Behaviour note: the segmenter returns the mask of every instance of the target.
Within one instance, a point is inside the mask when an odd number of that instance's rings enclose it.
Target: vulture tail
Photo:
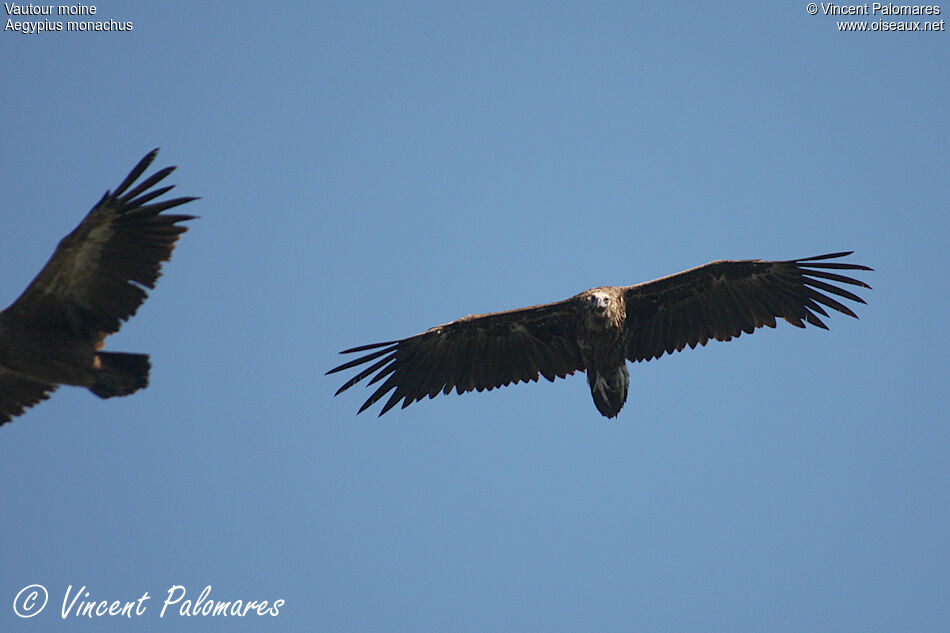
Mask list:
[[[625,365],[621,365],[612,372],[604,372],[593,370],[588,370],[588,381],[595,405],[600,413],[607,418],[616,417],[626,401],[629,382],[629,375]]]
[[[147,386],[150,367],[149,356],[144,354],[105,352],[98,352],[97,356],[100,362],[100,367],[94,371],[94,383],[89,387],[90,391],[101,398],[109,398],[115,396],[126,396]]]

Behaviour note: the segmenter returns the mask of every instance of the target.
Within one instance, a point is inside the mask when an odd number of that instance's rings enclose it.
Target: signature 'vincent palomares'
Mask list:
[[[727,341],[763,326],[775,327],[777,317],[803,329],[806,323],[828,329],[817,315],[828,316],[822,305],[857,319],[853,311],[830,295],[865,304],[860,297],[835,283],[871,289],[866,283],[834,271],[872,269],[862,265],[828,261],[850,255],[850,251],[786,261],[738,260],[717,261],[649,282],[630,286],[593,288],[560,302],[495,313],[467,316],[404,339],[355,347],[340,353],[370,352],[326,372],[333,373],[372,362],[336,391],[340,393],[375,373],[368,384],[384,381],[358,410],[362,412],[391,391],[380,416],[402,400],[402,407],[441,393],[491,390],[512,383],[535,381],[542,375],[549,381],[585,370],[596,408],[608,419],[617,416],[626,401],[629,382],[626,361],[645,361],[714,340]]]
[[[101,398],[128,395],[147,386],[150,367],[148,354],[102,352],[106,335],[118,332],[121,322],[133,316],[147,296],[144,288],[154,288],[163,261],[169,260],[176,241],[187,228],[178,224],[194,216],[162,213],[196,198],[185,197],[156,201],[174,186],[153,187],[169,175],[175,167],[164,168],[132,187],[158,154],[157,148],[144,157],[113,192],[107,192],[71,233],[63,238],[45,266],[14,303],[0,313],[0,425],[42,400],[62,384],[85,387]]]

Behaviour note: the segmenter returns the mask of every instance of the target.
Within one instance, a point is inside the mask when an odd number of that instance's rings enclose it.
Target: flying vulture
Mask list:
[[[832,282],[871,289],[866,283],[833,271],[872,269],[862,265],[827,261],[852,254],[848,251],[786,261],[740,260],[717,261],[639,285],[592,288],[563,301],[502,312],[467,316],[404,339],[355,347],[340,353],[369,352],[326,372],[330,374],[369,363],[335,392],[339,394],[372,374],[368,384],[384,381],[361,406],[360,413],[392,391],[379,416],[402,400],[402,407],[441,393],[491,390],[511,383],[537,381],[540,375],[551,381],[584,370],[597,410],[607,418],[616,417],[626,401],[629,381],[626,361],[645,361],[714,340],[727,341],[765,325],[774,329],[776,316],[802,329],[806,323],[828,329],[817,315],[828,316],[822,305],[857,319],[854,312],[831,295],[865,304],[859,296]]]
[[[85,387],[101,398],[128,395],[147,386],[150,367],[149,355],[101,351],[106,336],[119,330],[121,322],[132,316],[147,297],[144,288],[154,288],[163,261],[168,261],[179,235],[188,229],[178,223],[195,217],[162,213],[197,198],[185,197],[155,201],[174,187],[168,186],[152,189],[176,168],[168,166],[133,186],[157,155],[158,148],[145,156],[113,192],[106,192],[73,232],[62,240],[43,269],[14,303],[0,313],[0,425],[7,422],[50,395],[61,384]]]

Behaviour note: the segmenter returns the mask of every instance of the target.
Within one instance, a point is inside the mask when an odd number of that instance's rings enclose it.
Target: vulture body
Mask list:
[[[46,265],[14,303],[0,313],[0,425],[9,421],[51,394],[61,384],[85,387],[101,398],[128,395],[148,385],[149,355],[101,351],[106,336],[119,330],[121,322],[133,316],[147,296],[144,288],[154,288],[163,261],[169,260],[177,238],[188,229],[178,224],[195,216],[163,213],[197,198],[185,197],[156,201],[174,186],[154,187],[173,171],[174,167],[163,168],[135,186],[135,183],[156,157],[157,148],[144,157],[113,192],[108,191],[74,230],[61,241]]]
[[[727,341],[763,326],[775,327],[777,317],[803,329],[806,324],[828,329],[818,316],[829,316],[822,306],[856,318],[856,314],[834,296],[864,304],[863,299],[836,283],[871,289],[866,283],[835,271],[872,269],[862,265],[831,261],[851,254],[841,252],[800,259],[781,261],[747,260],[717,261],[656,280],[632,286],[592,288],[563,301],[504,312],[468,316],[401,340],[359,346],[340,353],[369,352],[330,370],[329,374],[368,364],[338,390],[338,394],[371,375],[368,384],[382,382],[359,409],[360,413],[392,391],[379,416],[401,401],[403,406],[441,393],[489,390],[512,383],[560,378],[585,370],[596,408],[607,418],[616,417],[626,401],[629,379],[626,361],[645,361],[714,340]]]

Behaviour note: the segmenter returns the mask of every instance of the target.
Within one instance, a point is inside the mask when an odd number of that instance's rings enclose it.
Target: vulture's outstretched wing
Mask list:
[[[169,259],[177,238],[188,229],[177,223],[195,218],[189,215],[167,215],[162,212],[196,199],[192,197],[182,197],[156,202],[152,201],[174,188],[170,186],[151,189],[173,171],[174,167],[164,168],[133,187],[135,182],[153,161],[157,153],[157,148],[144,157],[113,192],[107,192],[73,231],[60,242],[50,260],[19,298],[3,314],[4,319],[28,321],[47,320],[51,323],[65,323],[81,338],[97,340],[118,330],[121,322],[132,316],[148,295],[142,287],[152,288],[160,274],[161,263]]]
[[[626,357],[633,361],[644,361],[697,345],[704,345],[711,339],[726,341],[765,325],[775,328],[775,318],[779,317],[798,327],[805,328],[805,322],[827,329],[817,315],[828,316],[822,305],[856,318],[852,311],[830,295],[865,303],[859,296],[830,282],[870,288],[866,283],[828,270],[873,270],[863,265],[823,261],[849,255],[854,251],[848,251],[789,261],[719,261],[649,282],[624,288],[626,307]]]
[[[571,299],[555,303],[490,314],[468,316],[405,339],[356,347],[340,353],[374,351],[330,370],[329,374],[375,361],[344,384],[336,393],[342,392],[375,372],[368,385],[386,379],[360,408],[361,412],[393,390],[379,415],[385,413],[402,399],[402,408],[427,396],[431,399],[441,392],[447,394],[454,388],[458,394],[473,390],[481,391],[519,382],[537,381],[540,375],[551,381],[584,368],[576,336],[578,314],[575,301]]]
[[[35,381],[0,367],[0,425],[9,422],[13,418],[23,413],[25,409],[30,407],[47,398],[58,386]]]

